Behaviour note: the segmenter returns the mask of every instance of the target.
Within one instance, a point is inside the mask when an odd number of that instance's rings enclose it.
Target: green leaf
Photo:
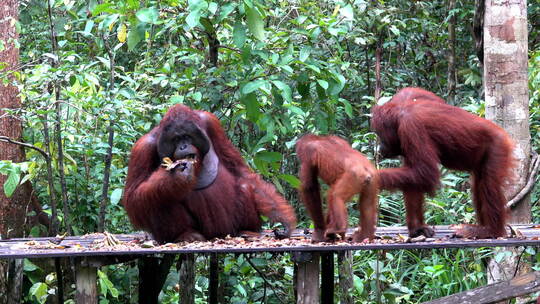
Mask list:
[[[119,189],[116,189],[111,193],[110,202],[113,205],[117,205],[119,202],[122,196],[123,189],[121,188],[117,188]]]
[[[215,31],[215,30],[212,23],[209,19],[205,17],[201,17],[199,20],[201,25],[203,25],[204,28],[207,33],[214,33]]]
[[[262,151],[258,153],[257,153],[255,157],[259,158],[259,159],[268,163],[272,163],[281,161],[282,159],[282,154],[277,152],[266,151]]]
[[[299,188],[301,183],[300,181],[296,176],[287,174],[282,174],[278,176],[278,177],[286,182],[290,185],[295,188]]]
[[[148,8],[144,8],[140,10],[136,13],[136,17],[142,22],[153,24],[157,24],[158,23],[159,15],[159,11],[155,8],[152,7]]]
[[[113,3],[104,3],[96,6],[95,7],[92,11],[92,15],[95,16],[103,12],[112,13],[116,12],[116,11],[113,7]]]
[[[311,50],[312,49],[308,46],[305,46],[301,48],[299,56],[299,60],[302,62],[306,62],[304,61],[309,57]]]
[[[9,174],[7,179],[4,184],[4,192],[7,198],[11,197],[19,184],[20,178],[20,170],[18,170],[14,168]]]
[[[285,83],[284,82],[275,80],[271,82],[281,91],[282,96],[286,101],[291,102],[292,102],[292,92],[290,86]]]
[[[24,271],[27,272],[31,272],[36,270],[39,269],[39,268],[28,259],[24,259],[24,265],[23,263]]]
[[[192,28],[198,25],[203,12],[203,11],[208,9],[208,4],[206,1],[202,0],[192,0],[190,1],[189,2],[189,10],[190,12],[186,18],[186,22],[190,28]]]
[[[266,84],[266,81],[261,79],[253,81],[252,81],[248,83],[242,87],[241,92],[244,94],[248,94],[255,91],[265,84]]]
[[[94,21],[92,20],[88,20],[86,23],[85,28],[82,35],[89,36],[92,34],[91,32],[94,25]]]
[[[237,20],[235,24],[234,23],[233,34],[233,40],[235,44],[238,48],[242,48],[245,42],[246,38],[246,30],[244,24],[240,21],[242,20]]]
[[[340,14],[344,17],[345,20],[354,20],[354,14],[352,6],[349,4],[339,10]]]
[[[144,39],[145,35],[144,24],[139,24],[136,26],[132,26],[129,31],[127,39],[128,49],[130,50],[134,50],[137,44]]]
[[[45,302],[47,295],[47,289],[48,289],[46,284],[42,282],[38,282],[33,285],[32,286],[29,291],[30,295],[36,298],[36,300],[40,303],[45,303]]]
[[[305,112],[300,108],[295,106],[288,106],[287,108],[293,113],[294,113],[301,116],[305,116]]]
[[[169,103],[174,104],[181,104],[183,103],[185,98],[183,97],[185,96],[173,95],[175,96],[171,96],[170,100],[169,98]]]
[[[353,283],[354,287],[356,290],[358,294],[362,294],[364,289],[364,284],[363,280],[356,275],[353,275]]]
[[[350,117],[348,118],[353,118],[353,110],[351,104],[345,99],[341,98],[340,100],[343,104],[345,109],[346,114]]]
[[[327,81],[321,79],[317,79],[317,83],[325,90],[328,89],[329,85]]]
[[[251,8],[248,7],[246,11],[247,19],[247,25],[250,31],[254,36],[257,40],[264,41],[265,38],[264,21],[262,17],[259,13],[257,9],[255,7]]]
[[[260,106],[255,93],[250,93],[241,98],[241,102],[246,106],[246,112],[247,118],[251,121],[256,122],[258,119],[260,115],[259,108]]]
[[[235,2],[231,3],[227,3],[221,6],[219,16],[216,21],[216,23],[219,23],[227,17],[228,17],[231,12],[237,7],[237,3],[233,3]]]
[[[241,284],[237,284],[236,287],[236,288],[239,292],[244,298],[247,297],[247,293],[245,289]]]

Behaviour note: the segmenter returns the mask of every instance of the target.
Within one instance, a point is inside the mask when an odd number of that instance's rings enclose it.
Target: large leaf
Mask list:
[[[111,193],[110,202],[113,205],[117,205],[119,202],[122,196],[123,189],[121,188],[117,188],[119,189],[116,189]]]
[[[300,181],[296,176],[287,174],[282,174],[278,176],[278,177],[283,180],[289,184],[294,188],[299,188],[301,183]]]
[[[260,115],[259,109],[260,105],[258,101],[255,93],[251,93],[246,95],[241,98],[241,102],[246,106],[247,118],[251,121],[256,122],[258,119]]]
[[[305,62],[305,60],[309,57],[311,50],[312,49],[308,46],[303,46],[300,50],[299,59],[300,61]]]
[[[240,21],[242,20],[237,20],[234,25],[233,32],[233,40],[235,44],[238,48],[242,48],[245,42],[246,38],[246,30],[244,24]]]
[[[250,31],[254,36],[257,40],[264,41],[265,38],[264,21],[262,17],[258,11],[255,7],[249,8],[251,7],[246,7],[247,23],[248,27]]]
[[[282,97],[287,101],[290,102],[292,102],[292,92],[290,86],[285,83],[284,82],[275,80],[276,81],[272,81],[272,82],[281,92]]]
[[[33,285],[32,286],[29,291],[29,294],[37,299],[39,303],[45,303],[45,302],[47,295],[47,289],[48,289],[46,284],[42,282],[38,282]]]
[[[4,184],[4,192],[7,198],[11,197],[19,184],[20,178],[20,172],[19,170],[15,170],[14,166],[14,170],[11,170]]]
[[[136,13],[136,17],[142,22],[154,24],[158,24],[159,15],[159,11],[155,8],[151,7],[149,8],[144,8],[140,10]]]
[[[242,87],[241,91],[243,94],[247,94],[251,93],[255,91],[265,84],[266,84],[266,81],[261,79],[257,79],[259,80],[255,80],[248,83]]]
[[[144,24],[137,24],[136,26],[132,26],[129,31],[127,38],[128,49],[130,50],[134,50],[137,44],[145,38],[145,29]]]
[[[192,28],[198,25],[201,17],[204,11],[208,9],[208,4],[206,1],[202,0],[190,0],[189,3],[189,10],[190,12],[186,18],[186,22],[190,28]]]
[[[282,154],[277,152],[266,151],[262,151],[258,153],[257,152],[256,157],[264,161],[269,163],[278,162],[282,160]]]

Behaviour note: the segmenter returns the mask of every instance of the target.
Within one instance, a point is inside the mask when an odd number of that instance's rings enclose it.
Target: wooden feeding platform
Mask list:
[[[296,283],[298,303],[332,303],[334,282],[334,253],[358,250],[398,250],[455,248],[540,246],[540,225],[523,224],[510,226],[506,232],[512,237],[495,239],[466,239],[452,238],[453,230],[446,226],[435,226],[436,235],[432,238],[409,238],[406,227],[378,227],[376,234],[378,238],[369,243],[354,243],[346,241],[338,241],[330,243],[312,243],[310,232],[303,230],[295,230],[290,238],[281,240],[275,239],[271,231],[263,231],[260,236],[225,238],[206,242],[155,244],[145,233],[121,234],[97,233],[79,236],[36,238],[24,238],[0,240],[0,258],[5,259],[36,258],[76,258],[77,303],[97,303],[96,274],[97,268],[105,265],[124,262],[137,258],[148,261],[147,266],[139,269],[140,283],[146,282],[144,295],[140,295],[140,303],[155,303],[162,285],[151,281],[159,267],[168,272],[165,256],[172,262],[174,256],[179,254],[193,259],[193,254],[209,254],[215,257],[219,254],[250,254],[263,252],[282,253],[292,253],[297,268]],[[209,303],[216,303],[216,289],[218,273],[217,264],[212,275],[212,260],[210,274]],[[540,285],[535,276],[518,281],[528,285],[523,289],[529,293],[540,289]],[[510,288],[514,293],[519,289],[514,283]],[[320,287],[317,283],[320,273],[322,278]],[[353,234],[351,228],[347,235]],[[484,303],[481,299],[475,303]],[[154,291],[149,286],[155,285]],[[144,278],[145,274],[150,277]]]

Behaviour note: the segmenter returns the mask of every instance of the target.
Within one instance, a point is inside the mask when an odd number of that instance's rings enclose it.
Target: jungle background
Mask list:
[[[22,182],[30,181],[35,200],[28,209],[25,237],[66,233],[79,235],[99,231],[122,233],[134,231],[120,202],[131,148],[135,141],[157,124],[170,106],[179,103],[214,113],[251,167],[278,188],[296,209],[300,227],[310,227],[311,222],[298,198],[298,165],[294,152],[294,142],[303,133],[339,134],[381,167],[399,164],[396,160],[380,160],[376,154],[376,136],[369,128],[370,109],[377,97],[387,98],[404,86],[419,86],[434,92],[449,102],[483,117],[484,113],[482,67],[476,53],[473,35],[474,1],[368,1],[296,0],[292,1],[114,0],[24,0],[19,2],[19,29],[20,66],[9,77],[2,71],[2,80],[17,84],[22,108],[5,111],[21,120],[24,142],[47,152],[49,159],[34,149],[26,149],[26,162],[0,161],[0,172],[7,177],[3,190],[9,197]],[[423,251],[354,252],[354,288],[350,291],[359,303],[417,303],[487,284],[485,259],[503,260],[509,253],[485,248]],[[293,264],[288,255],[261,254],[249,256],[224,255],[224,303],[293,303]],[[433,225],[475,221],[469,190],[468,174],[444,170],[440,189],[435,197],[426,199],[426,221]],[[530,127],[533,150],[538,150],[540,138],[540,0],[528,2]],[[98,274],[101,303],[136,303],[137,262],[102,267]],[[45,303],[56,292],[55,273],[34,261],[24,260],[24,300],[28,303]],[[379,226],[404,225],[404,208],[400,193],[381,193]],[[197,257],[196,303],[205,303],[207,256]],[[178,274],[173,268],[160,296],[161,303],[177,303]],[[534,224],[540,222],[540,189],[536,186],[530,197]],[[536,248],[522,248],[523,259],[532,261],[533,270],[540,270],[540,258]],[[349,204],[350,226],[357,225],[358,217],[354,202]],[[253,266],[267,274],[268,283],[261,278]]]

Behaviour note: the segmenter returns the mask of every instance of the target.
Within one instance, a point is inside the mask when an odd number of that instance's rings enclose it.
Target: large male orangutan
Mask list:
[[[283,223],[285,231],[275,235],[279,237],[287,237],[295,227],[296,221],[293,209],[275,189],[273,185],[266,183],[246,165],[240,154],[227,137],[218,120],[213,114],[203,111],[194,110],[182,105],[174,105],[166,114],[159,124],[135,143],[131,153],[123,202],[133,226],[149,231],[158,242],[194,241],[258,231],[261,225],[260,213],[273,220]]]
[[[296,150],[297,156],[301,162],[300,173],[301,185],[300,196],[314,222],[314,231],[312,241],[321,241],[335,239],[339,236],[344,239],[348,221],[347,208],[345,204],[353,195],[360,194],[358,207],[360,212],[360,229],[353,234],[353,241],[360,242],[373,239],[376,227],[379,177],[375,168],[365,156],[351,147],[348,142],[338,136],[317,136],[310,133],[300,138],[296,144]],[[323,213],[318,176],[329,185],[327,204],[327,217],[325,222]]]
[[[433,195],[440,180],[439,164],[451,169],[471,172],[473,198],[478,225],[458,225],[455,232],[457,237],[478,238],[489,238],[505,236],[505,226],[507,214],[506,201],[503,191],[505,185],[511,177],[514,164],[513,151],[513,143],[505,131],[494,123],[469,113],[462,109],[447,104],[433,93],[417,88],[404,88],[394,95],[390,101],[383,105],[373,107],[371,126],[381,139],[380,152],[383,157],[391,157],[403,156],[403,167],[380,170],[381,188],[392,190],[398,189],[403,190],[407,214],[407,224],[410,236],[424,235],[428,237],[433,236],[434,231],[424,223],[423,210],[424,194]]]

